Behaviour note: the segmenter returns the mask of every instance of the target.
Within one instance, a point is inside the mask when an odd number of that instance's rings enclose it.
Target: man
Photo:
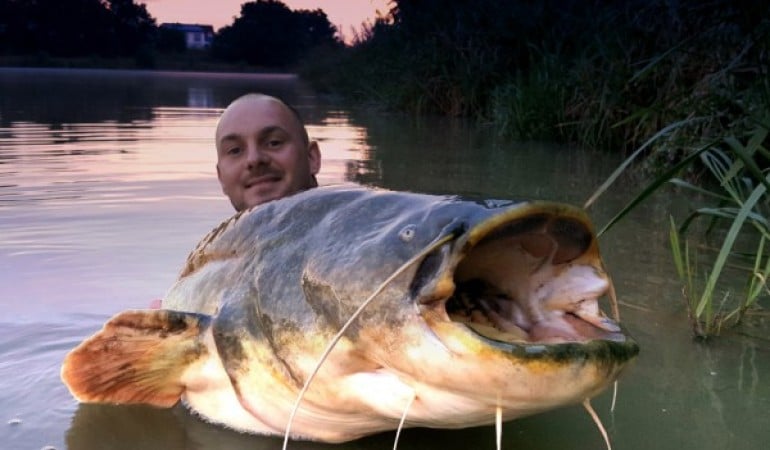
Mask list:
[[[260,94],[247,94],[232,102],[220,116],[215,135],[217,154],[217,175],[223,191],[238,212],[266,202],[294,194],[318,186],[315,175],[320,171],[321,159],[318,143],[310,140],[303,123],[297,112],[277,98]]]
[[[246,94],[232,102],[220,116],[215,133],[217,156],[217,175],[223,191],[238,212],[266,202],[288,196],[317,186],[316,174],[320,171],[321,157],[317,142],[310,141],[304,125],[298,113],[279,99],[261,94]],[[150,302],[150,308],[160,308],[163,300],[157,299]]]

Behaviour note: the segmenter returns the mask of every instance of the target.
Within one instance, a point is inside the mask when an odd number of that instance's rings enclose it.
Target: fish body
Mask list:
[[[593,398],[613,382],[638,352],[637,343],[599,309],[598,300],[612,289],[589,221],[583,210],[562,204],[542,202],[470,201],[455,197],[396,192],[352,186],[321,187],[237,214],[206,235],[190,255],[177,281],[164,298],[161,310],[121,312],[66,357],[61,375],[75,397],[84,402],[145,403],[167,408],[180,400],[206,420],[244,432],[283,435],[300,391],[320,364],[292,419],[291,437],[338,443],[397,427],[403,415],[407,426],[458,428],[493,423],[499,407],[505,421]],[[345,325],[344,334],[321,363],[325,348]],[[350,323],[346,322],[380,285],[381,289]]]

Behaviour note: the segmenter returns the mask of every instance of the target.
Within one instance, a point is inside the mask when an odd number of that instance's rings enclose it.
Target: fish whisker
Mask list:
[[[612,310],[613,319],[620,324],[620,317],[619,304],[614,286],[613,280],[608,280],[609,284],[608,297],[609,297]]]
[[[282,450],[287,450],[292,424],[302,400],[312,381],[320,370],[320,368],[336,345],[353,322],[374,299],[398,276],[411,266],[438,248],[455,238],[454,232],[437,239],[407,261],[397,269],[385,280],[376,289],[356,310],[345,323],[331,340],[322,354],[313,370],[308,377],[299,393],[288,420],[284,434],[284,439]]]
[[[612,280],[609,280],[609,287],[608,296],[610,300],[611,307],[614,320],[618,323],[620,323],[620,318],[619,303],[617,299],[616,292]],[[613,391],[610,412],[614,412],[615,409],[618,391],[618,380],[616,379],[613,384]]]
[[[495,417],[496,433],[496,446],[497,450],[501,450],[502,434],[502,408],[498,402],[496,409]]]
[[[407,415],[413,403],[417,396],[416,392],[413,392],[413,394],[406,405],[406,406],[402,415],[396,432],[394,441],[393,450],[397,450],[398,443],[401,432],[404,426]]]
[[[593,408],[590,403],[590,399],[587,398],[583,403],[583,406],[589,414],[599,429],[604,439],[607,449],[608,450],[612,450],[612,449],[608,434],[599,417]]]

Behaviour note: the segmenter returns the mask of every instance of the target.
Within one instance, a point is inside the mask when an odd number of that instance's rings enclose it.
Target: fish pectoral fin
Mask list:
[[[61,377],[73,395],[81,402],[93,403],[146,404],[161,407],[171,407],[178,401],[185,388],[180,379],[188,365],[208,352],[202,340],[202,334],[210,325],[210,316],[166,310],[149,310],[145,311],[128,311],[118,314],[108,321],[100,331],[83,342],[66,356],[61,371]]]

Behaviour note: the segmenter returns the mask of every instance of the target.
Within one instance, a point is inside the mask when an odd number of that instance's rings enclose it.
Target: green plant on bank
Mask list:
[[[748,34],[721,31],[720,27],[706,28],[651,58],[632,75],[628,85],[660,86],[646,105],[638,107],[612,127],[621,127],[634,136],[649,136],[616,170],[587,202],[588,207],[625,172],[634,167],[636,172],[652,174],[652,178],[600,232],[606,231],[633,210],[643,201],[664,186],[689,192],[703,202],[677,224],[677,219],[670,217],[670,239],[671,249],[694,334],[700,339],[719,334],[724,328],[738,324],[758,303],[761,296],[769,292],[766,282],[770,269],[770,258],[766,243],[770,233],[770,206],[767,192],[770,187],[770,156],[768,141],[770,125],[770,71],[764,51],[770,41],[769,21],[762,21]],[[747,280],[744,288],[728,288],[724,272],[729,272],[731,280],[742,276]],[[715,243],[713,247],[693,244],[705,239]],[[696,221],[705,226],[705,231],[698,231],[692,226]]]
[[[770,153],[763,145],[768,134],[768,122],[757,124],[756,130],[745,143],[733,137],[723,138],[721,146],[709,149],[700,155],[700,160],[716,183],[714,189],[708,189],[680,179],[673,179],[671,182],[711,200],[714,204],[694,210],[677,229],[672,216],[670,233],[672,250],[678,274],[684,285],[683,292],[696,335],[704,337],[718,332],[724,325],[737,324],[755,303],[765,287],[765,282],[770,271],[770,259],[765,251],[766,240],[770,237],[769,212],[767,206],[767,192],[770,185],[770,174],[765,174],[757,164],[755,159],[769,157]],[[693,282],[693,276],[698,267],[690,264],[689,246],[686,241],[682,247],[681,237],[688,229],[691,223],[698,218],[708,219],[710,231],[718,222],[727,221],[729,226],[701,291]],[[727,306],[728,294],[718,294],[717,283],[730,258],[743,262],[747,259],[753,259],[753,264],[742,271],[747,273],[748,280],[744,293],[736,295],[732,307]],[[749,248],[749,252],[742,252],[738,247],[740,238]],[[716,308],[716,298],[720,298],[720,308]]]
[[[527,73],[520,73],[513,79],[494,88],[490,96],[489,113],[502,135],[521,140],[543,140],[554,141],[559,139],[559,131],[555,125],[565,122],[564,108],[567,98],[565,83],[560,73],[558,61],[543,56],[538,63],[532,65]]]
[[[770,199],[767,192],[770,187],[770,169],[761,167],[758,161],[770,162],[770,152],[766,145],[770,123],[770,113],[755,123],[754,131],[743,138],[728,136],[711,140],[695,149],[685,158],[654,179],[600,231],[600,235],[611,227],[661,187],[667,184],[692,192],[707,204],[695,209],[677,226],[674,217],[670,217],[670,244],[677,273],[683,285],[682,291],[693,331],[697,337],[704,338],[717,334],[727,326],[737,325],[756,304],[761,294],[770,292],[767,281],[770,271],[770,252],[765,248],[770,235]],[[696,219],[706,220],[705,235],[717,235],[718,251],[703,246],[693,250],[687,235]],[[746,275],[747,281],[743,292],[735,293],[719,288],[719,279],[730,268]],[[643,150],[645,145],[623,163],[587,202],[589,207],[620,175]],[[674,176],[697,162],[708,176],[697,184]],[[666,128],[652,138],[646,145],[669,136],[673,131],[694,123],[692,119]],[[703,265],[710,265],[710,269],[700,276]]]

